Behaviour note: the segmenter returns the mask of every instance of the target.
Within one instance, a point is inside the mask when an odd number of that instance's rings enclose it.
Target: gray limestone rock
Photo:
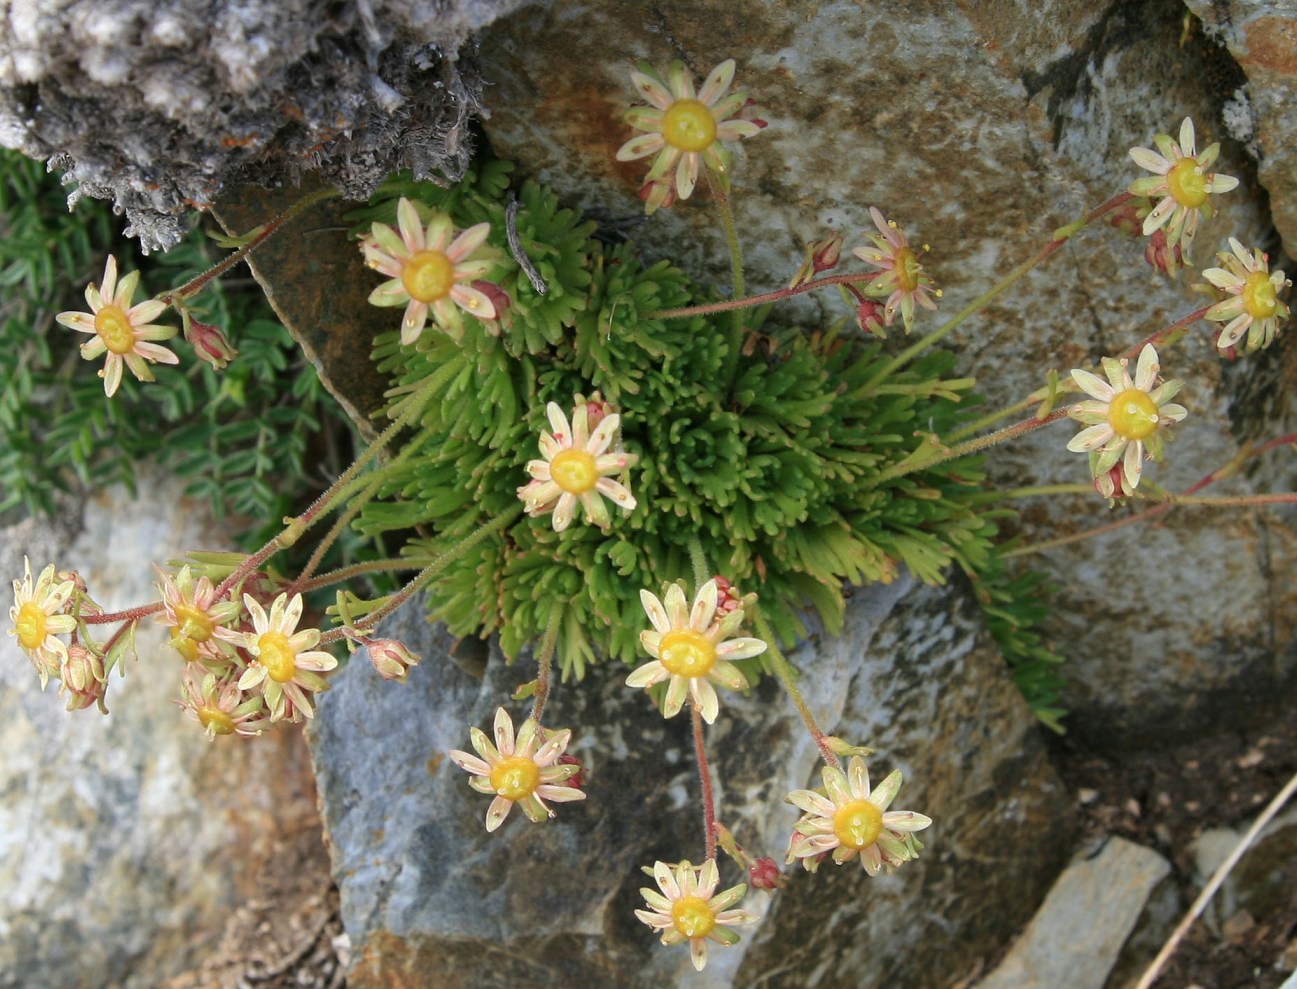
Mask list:
[[[214,948],[225,920],[237,905],[257,895],[260,875],[276,865],[272,854],[283,839],[314,819],[313,784],[301,733],[281,732],[253,744],[232,737],[209,744],[199,727],[178,709],[180,661],[164,644],[163,629],[146,622],[138,634],[139,663],[128,663],[125,678],[110,681],[107,718],[93,709],[67,713],[53,686],[43,694],[31,665],[9,636],[0,636],[0,939],[0,988],[149,989]],[[25,554],[37,573],[47,562],[78,570],[105,607],[131,607],[157,598],[150,560],[166,561],[200,545],[217,548],[224,542],[202,508],[181,495],[178,483],[141,479],[139,499],[118,489],[100,494],[82,506],[70,505],[58,520],[28,520],[0,529],[0,574],[21,575]]]
[[[379,181],[397,169],[410,168],[419,176],[461,175],[473,147],[466,128],[470,116],[480,111],[481,82],[471,64],[457,59],[470,34],[525,0],[371,0],[220,3],[210,0],[17,0],[0,10],[0,144],[49,161],[75,187],[71,197],[109,198],[131,219],[128,235],[138,236],[145,249],[171,246],[180,239],[186,209],[209,206],[232,181],[278,184],[317,171],[354,199],[367,197]]]
[[[627,0],[569,0],[530,6],[492,25],[482,36],[482,70],[490,80],[488,133],[496,150],[614,225],[628,224],[644,250],[726,285],[726,250],[705,190],[645,220],[637,195],[648,161],[617,163],[614,152],[633,133],[621,116],[637,97],[628,76],[639,58],[663,69],[673,57],[684,60],[698,79],[727,56],[771,125],[735,151],[733,200],[753,292],[785,285],[800,260],[802,245],[832,226],[857,245],[871,226],[865,209],[876,204],[930,251],[924,263],[944,292],[940,316],[953,314],[1048,239],[1054,229],[1122,190],[1141,173],[1127,152],[1193,116],[1201,146],[1223,140],[1219,169],[1243,180],[1199,234],[1194,260],[1204,268],[1228,235],[1273,251],[1273,223],[1297,207],[1294,193],[1266,171],[1297,143],[1284,141],[1261,165],[1264,189],[1246,147],[1232,139],[1225,105],[1244,75],[1179,2],[913,4],[896,1],[794,5],[668,0],[647,7]],[[1070,729],[1096,744],[1120,746],[1169,729],[1191,733],[1225,721],[1245,723],[1290,688],[1297,673],[1297,600],[1287,593],[1294,570],[1292,518],[1253,509],[1183,509],[1151,526],[1129,528],[1031,559],[1051,571],[1060,586],[1049,631],[1068,660]],[[1144,264],[1142,241],[1102,226],[1084,233],[947,338],[992,409],[1013,403],[1043,384],[1046,372],[1094,364],[1203,305],[1190,273],[1173,282]],[[1232,459],[1243,442],[1271,439],[1293,429],[1291,345],[1226,367],[1214,350],[1210,327],[1199,322],[1180,346],[1162,348],[1164,374],[1187,382],[1178,399],[1190,408],[1162,467],[1149,468],[1149,480],[1180,492]],[[987,463],[994,483],[1007,487],[1087,482],[1086,462],[1064,448],[1077,426],[1062,422],[994,450]],[[1022,533],[1030,541],[1068,535],[1121,518],[1095,496],[1023,500]],[[1266,474],[1272,455],[1257,474],[1239,473],[1204,493],[1225,494],[1291,490],[1292,473]],[[821,323],[847,314],[834,292],[789,311]],[[1268,66],[1293,49],[1271,43]],[[925,315],[916,333],[934,329],[939,318]],[[1274,113],[1265,133],[1285,134]]]
[[[1102,989],[1126,939],[1135,926],[1152,891],[1170,871],[1170,864],[1156,852],[1115,836],[1103,841],[1099,848],[1084,848],[1056,881],[1037,914],[997,968],[977,985],[977,989]]]
[[[642,692],[624,687],[625,669],[596,668],[583,683],[557,686],[545,723],[574,729],[571,750],[585,764],[587,801],[558,805],[557,820],[531,826],[516,810],[493,836],[482,828],[488,798],[469,789],[467,775],[444,756],[448,749],[468,747],[468,725],[487,726],[502,703],[520,724],[528,709],[507,696],[534,673],[526,657],[508,669],[493,645],[480,680],[448,660],[448,636],[408,607],[393,631],[425,657],[404,686],[381,681],[359,652],[322,702],[311,736],[326,827],[355,960],[347,982],[353,986],[458,987],[612,985],[626,988],[681,984],[691,970],[686,950],[662,948],[634,917],[647,863],[702,858],[701,809],[686,717],[664,722]],[[1046,761],[1038,732],[962,591],[919,588],[907,580],[855,595],[840,639],[813,638],[795,651],[808,701],[829,732],[876,747],[874,774],[903,768],[907,781],[894,807],[919,810],[935,818],[922,857],[892,877],[870,880],[856,864],[791,875],[790,887],[771,898],[753,892],[744,904],[763,917],[735,949],[714,948],[705,973],[686,984],[720,986],[938,985],[997,947],[1027,917],[1067,855],[1072,829],[1069,803]],[[796,811],[782,800],[788,790],[817,784],[816,750],[789,703],[770,681],[748,696],[727,696],[707,742],[716,778],[720,818],[750,851],[782,858]],[[722,883],[741,880],[734,865],[722,862]]]

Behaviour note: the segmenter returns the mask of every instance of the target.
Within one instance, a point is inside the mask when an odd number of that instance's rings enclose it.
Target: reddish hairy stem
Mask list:
[[[716,859],[716,821],[714,809],[714,798],[708,763],[706,759],[702,717],[697,705],[691,698],[690,707],[694,745],[702,791],[704,814],[706,862]]]
[[[137,620],[157,613],[163,610],[164,603],[160,601],[155,603],[121,611],[104,613],[93,615],[78,614],[76,618],[88,625],[94,625]]]

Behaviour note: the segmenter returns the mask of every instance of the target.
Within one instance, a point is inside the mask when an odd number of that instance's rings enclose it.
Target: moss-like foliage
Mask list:
[[[515,508],[551,400],[570,413],[575,395],[598,391],[621,410],[624,446],[641,458],[627,475],[639,506],[604,532],[579,520],[557,534],[546,517],[523,518],[450,565],[432,589],[433,613],[459,635],[500,633],[506,654],[515,655],[557,621],[559,663],[567,675],[604,656],[630,663],[641,656],[637,633],[646,625],[638,590],[692,575],[689,546],[696,538],[713,569],[760,598],[760,610],[786,643],[804,631],[800,616],[811,606],[831,634],[842,626],[844,585],[893,580],[902,565],[924,581],[939,583],[952,560],[974,571],[986,561],[995,527],[972,507],[982,475],[977,458],[966,458],[880,482],[882,471],[932,450],[933,437],[952,430],[963,414],[965,381],[945,381],[954,358],[935,352],[891,372],[879,344],[847,337],[835,327],[813,334],[748,317],[748,346],[728,365],[730,315],[653,319],[652,312],[707,301],[708,295],[668,262],[645,263],[629,245],[608,249],[591,239],[592,229],[531,181],[521,185],[517,226],[523,247],[550,288],[540,296],[513,262],[503,262],[494,276],[515,301],[498,337],[470,318],[458,344],[430,326],[416,348],[399,346],[395,330],[375,342],[378,365],[395,378],[394,400],[437,375],[437,398],[423,416],[417,452],[384,491],[400,499],[367,506],[360,523],[367,532],[416,528],[423,533],[406,551],[420,557],[443,553],[487,521]],[[488,220],[493,242],[506,258],[505,205],[508,165],[492,161],[451,189],[405,182],[387,189],[449,213],[459,227]],[[356,218],[395,222],[394,197]]]

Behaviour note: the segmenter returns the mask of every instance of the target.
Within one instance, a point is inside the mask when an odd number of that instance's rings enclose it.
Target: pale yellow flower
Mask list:
[[[903,783],[900,770],[892,772],[877,788],[871,789],[868,771],[861,757],[852,757],[846,772],[827,765],[822,769],[823,791],[795,790],[786,799],[805,812],[795,826],[789,845],[787,863],[799,860],[808,871],[815,871],[823,857],[831,852],[835,862],[840,864],[858,856],[866,873],[874,877],[886,866],[889,870],[916,857],[922,846],[912,834],[931,826],[931,819],[914,811],[889,811],[890,806]]]
[[[1206,268],[1202,274],[1212,285],[1226,293],[1226,297],[1208,310],[1204,318],[1226,324],[1220,329],[1216,342],[1218,348],[1224,350],[1231,348],[1246,334],[1245,351],[1252,352],[1268,347],[1289,315],[1289,307],[1278,298],[1278,293],[1292,284],[1280,268],[1270,273],[1268,255],[1257,249],[1249,252],[1235,238],[1229,238],[1231,253],[1221,252],[1217,255],[1225,267]]]
[[[170,644],[189,663],[202,659],[219,661],[225,658],[216,634],[217,628],[226,626],[238,618],[242,609],[238,602],[227,600],[217,603],[214,595],[215,587],[206,575],[195,580],[188,566],[184,566],[175,576],[159,571],[163,581],[158,585],[165,610],[157,615],[160,623],[171,628]]]
[[[592,433],[588,427],[590,403],[578,399],[571,422],[555,402],[547,403],[547,415],[553,432],[542,432],[538,445],[544,458],[528,461],[527,471],[533,480],[516,491],[530,516],[537,516],[551,512],[554,531],[564,531],[573,520],[578,503],[584,508],[587,519],[603,529],[612,522],[603,498],[609,499],[628,513],[638,504],[628,488],[612,477],[637,463],[638,457],[621,449],[617,439],[621,421],[617,413],[605,414]]]
[[[1196,150],[1194,125],[1188,116],[1182,122],[1178,143],[1168,134],[1155,134],[1154,141],[1160,153],[1141,147],[1130,149],[1130,156],[1138,166],[1156,174],[1135,180],[1127,188],[1131,194],[1160,200],[1143,221],[1143,232],[1147,237],[1160,228],[1166,227],[1168,247],[1179,245],[1186,254],[1196,233],[1200,215],[1211,218],[1215,211],[1208,197],[1235,189],[1238,178],[1208,171],[1219,155],[1220,145],[1214,142],[1199,154]]]
[[[30,658],[40,678],[43,689],[51,675],[57,675],[68,659],[68,647],[58,636],[75,631],[76,621],[73,616],[61,613],[75,589],[73,581],[56,582],[54,565],[47,565],[33,583],[29,561],[24,557],[24,578],[13,581],[14,603],[9,612],[12,627],[8,634],[16,637],[18,645]]]
[[[150,299],[132,306],[132,300],[138,285],[139,272],[131,272],[118,283],[115,257],[109,256],[106,263],[101,289],[92,284],[86,289],[85,296],[91,313],[68,311],[57,314],[56,321],[77,331],[94,335],[94,339],[80,347],[82,358],[92,360],[107,352],[106,364],[100,374],[104,379],[106,395],[112,396],[120,385],[123,366],[128,366],[139,381],[155,381],[148,363],[177,364],[179,359],[174,353],[150,341],[164,340],[175,336],[176,328],[149,322],[168,308],[164,302]]]
[[[764,120],[736,116],[748,102],[744,89],[725,96],[735,74],[735,61],[729,58],[710,72],[701,89],[696,91],[692,75],[681,61],[671,63],[666,84],[645,62],[632,75],[633,84],[650,106],[632,107],[625,115],[626,122],[643,133],[627,141],[615,154],[618,161],[630,161],[653,155],[657,155],[646,177],[642,195],[649,215],[678,198],[689,199],[698,181],[700,165],[706,165],[727,186],[732,157],[724,145],[757,134],[766,124]]]
[[[884,326],[890,326],[899,310],[906,333],[911,332],[916,304],[931,310],[936,310],[935,298],[940,298],[941,292],[932,288],[933,283],[918,260],[919,255],[910,245],[904,233],[894,221],[887,220],[877,208],[871,207],[869,213],[880,234],[867,236],[873,246],[853,249],[854,255],[880,271],[864,288],[867,295],[884,300]]]
[[[747,637],[730,638],[741,625],[745,613],[740,607],[717,618],[718,587],[715,579],[707,581],[698,591],[691,609],[687,604],[684,592],[679,583],[669,586],[664,601],[645,589],[640,592],[641,601],[654,628],[640,633],[641,644],[655,659],[634,671],[626,680],[627,687],[644,688],[669,680],[662,711],[664,717],[673,717],[680,711],[687,695],[693,702],[708,725],[713,723],[718,713],[719,703],[713,682],[735,691],[744,689],[748,682],[733,661],[754,657],[766,651],[768,645],[760,639]]]
[[[496,308],[488,295],[470,283],[486,274],[497,262],[493,252],[484,246],[491,229],[489,223],[479,223],[457,234],[451,218],[435,211],[425,227],[413,202],[403,197],[397,207],[399,234],[386,224],[376,222],[360,243],[367,265],[392,279],[375,288],[368,298],[374,306],[406,306],[402,323],[401,344],[415,344],[431,316],[435,324],[457,341],[462,333],[461,310],[483,321],[496,319]]]
[[[753,923],[759,918],[749,911],[729,909],[747,893],[747,884],[741,883],[716,894],[719,874],[715,859],[709,859],[697,868],[684,860],[674,867],[658,860],[652,870],[659,889],[640,888],[649,910],[635,910],[636,917],[656,932],[661,932],[661,943],[667,946],[689,941],[692,965],[701,972],[707,961],[707,940],[729,947],[741,940],[733,925]]]
[[[295,630],[303,609],[302,595],[296,593],[291,599],[281,592],[272,603],[269,617],[252,595],[244,594],[244,604],[253,621],[254,631],[237,633],[218,626],[215,635],[242,647],[254,660],[236,681],[241,691],[255,691],[264,696],[271,720],[310,718],[314,716],[309,694],[327,689],[327,681],[317,674],[335,669],[338,661],[328,652],[313,649],[321,637],[319,629]]]
[[[477,791],[494,797],[486,813],[485,823],[487,832],[493,832],[504,822],[516,802],[530,821],[537,822],[556,815],[543,801],[568,802],[586,799],[586,793],[565,782],[580,772],[580,765],[560,762],[571,737],[570,729],[542,733],[535,720],[527,718],[515,737],[512,719],[504,708],[498,708],[494,721],[494,746],[481,729],[474,727],[470,730],[471,742],[479,757],[460,750],[452,750],[448,755],[454,763],[472,775],[470,786]]]
[[[1105,476],[1120,460],[1125,478],[1122,490],[1133,491],[1140,481],[1144,455],[1160,462],[1163,455],[1165,427],[1184,419],[1188,411],[1182,406],[1168,402],[1182,387],[1180,379],[1157,384],[1160,367],[1155,349],[1149,343],[1140,353],[1133,381],[1128,369],[1129,359],[1104,358],[1102,362],[1107,382],[1086,370],[1072,370],[1071,375],[1076,384],[1093,398],[1069,406],[1069,415],[1087,426],[1066,444],[1069,451],[1091,453],[1091,472],[1096,479]]]
[[[187,715],[200,723],[210,741],[219,735],[257,736],[270,726],[271,720],[266,711],[264,698],[260,694],[248,696],[239,687],[237,677],[219,678],[212,672],[191,666],[186,668],[182,681],[182,699],[178,702]]]

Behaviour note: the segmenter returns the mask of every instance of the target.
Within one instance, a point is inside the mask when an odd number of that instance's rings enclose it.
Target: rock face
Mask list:
[[[924,263],[944,292],[941,317],[955,312],[1046,241],[1054,229],[1123,190],[1140,172],[1126,152],[1191,115],[1200,143],[1223,140],[1219,170],[1243,180],[1199,234],[1195,260],[1204,267],[1228,235],[1275,252],[1274,223],[1297,208],[1284,164],[1297,142],[1286,140],[1287,33],[1290,14],[1263,4],[1202,5],[1209,29],[1229,41],[1252,80],[1261,170],[1225,125],[1239,116],[1225,106],[1246,77],[1176,0],[1099,4],[997,2],[922,6],[897,2],[796,5],[665,0],[650,7],[624,0],[570,0],[528,7],[490,26],[482,40],[483,73],[492,81],[487,131],[496,150],[603,218],[620,222],[643,216],[637,196],[648,161],[618,163],[613,154],[633,132],[620,118],[637,97],[628,74],[640,58],[661,68],[683,58],[698,78],[728,56],[771,125],[735,152],[733,200],[753,292],[782,286],[797,267],[803,243],[834,227],[856,245],[871,227],[866,208],[876,204],[930,251]],[[1285,696],[1297,671],[1292,528],[1267,510],[1182,509],[1151,527],[1126,529],[1033,558],[1059,579],[1051,631],[1068,660],[1070,729],[1097,744],[1120,747],[1169,728],[1189,732],[1254,717],[1264,699]],[[1191,274],[1173,282],[1144,265],[1142,241],[1103,227],[1086,232],[947,337],[993,410],[1033,392],[1051,367],[1062,374],[1122,350],[1202,305]],[[1241,439],[1265,441],[1293,429],[1291,345],[1226,367],[1214,350],[1211,329],[1199,322],[1181,345],[1161,348],[1163,374],[1187,382],[1179,398],[1190,410],[1164,465],[1146,475],[1170,491],[1182,491],[1236,455]],[[727,253],[705,190],[632,226],[637,244],[725,285]],[[1004,488],[1089,481],[1084,460],[1064,447],[1078,427],[1063,422],[996,449],[988,459],[992,478]],[[1089,494],[1020,501],[1028,542],[1076,533],[1122,517]],[[1204,494],[1290,489],[1292,477],[1235,475]],[[795,311],[797,318],[827,320],[847,314],[834,292]],[[934,330],[940,318],[925,314],[915,333]]]
[[[203,0],[16,0],[0,16],[0,144],[52,162],[80,194],[109,199],[132,220],[128,235],[138,236],[145,248],[170,246],[179,241],[185,209],[210,205],[232,180],[277,184],[317,170],[352,197],[364,198],[390,172],[407,167],[422,175],[462,173],[473,146],[465,128],[470,115],[479,111],[480,81],[472,68],[457,63],[457,51],[471,33],[524,0],[366,0],[345,4],[300,0],[283,3],[219,3]]]
[[[164,643],[160,628],[140,627],[139,659],[109,685],[107,718],[93,710],[66,713],[53,688],[43,695],[31,665],[9,636],[0,637],[0,738],[5,754],[0,766],[0,988],[58,987],[62,989],[149,989],[211,949],[233,907],[258,894],[259,877],[275,865],[268,857],[279,841],[315,820],[310,764],[299,733],[281,732],[250,745],[236,738],[210,743],[170,700],[179,696],[179,661]],[[28,520],[0,530],[0,573],[20,576],[25,553],[37,571],[47,562],[78,569],[104,607],[129,607],[157,599],[149,560],[167,561],[201,545],[222,545],[201,508],[181,496],[177,485],[145,481],[138,500],[117,489],[69,511],[60,523]]]
[[[480,680],[449,661],[447,636],[407,607],[392,631],[426,657],[405,686],[382,682],[360,652],[322,701],[312,735],[324,817],[355,961],[347,983],[359,987],[652,986],[679,984],[691,970],[686,950],[662,948],[633,915],[647,879],[638,869],[656,860],[702,859],[701,810],[686,718],[664,721],[642,693],[623,686],[625,670],[595,669],[582,684],[558,686],[545,723],[574,729],[573,751],[587,769],[586,802],[560,805],[557,820],[532,826],[516,811],[494,836],[483,831],[487,798],[470,790],[467,775],[444,756],[448,749],[468,747],[468,725],[488,726],[501,702],[521,721],[527,710],[506,697],[534,673],[524,661],[510,670],[493,647]],[[1068,854],[1072,827],[1069,803],[1045,760],[1038,732],[961,591],[918,588],[904,581],[857,595],[841,639],[808,641],[792,657],[804,671],[808,701],[829,732],[876,747],[874,774],[902,768],[908,779],[895,805],[933,816],[922,859],[889,878],[870,880],[856,864],[791,875],[790,887],[772,898],[750,893],[745,906],[764,915],[736,948],[712,950],[706,972],[688,984],[723,986],[939,985],[994,951],[1027,918]],[[749,697],[727,696],[707,743],[716,776],[720,818],[752,853],[782,856],[796,811],[782,801],[787,790],[818,784],[815,748],[786,699],[769,682]],[[723,885],[740,881],[733,864],[722,863]]]

